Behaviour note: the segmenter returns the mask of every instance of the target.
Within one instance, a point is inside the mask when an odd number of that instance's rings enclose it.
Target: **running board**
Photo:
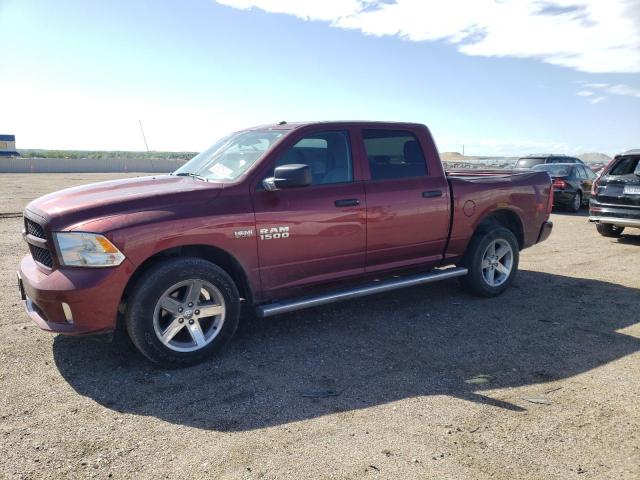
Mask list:
[[[330,293],[280,301],[269,304],[258,306],[256,309],[257,316],[262,318],[307,308],[331,303],[343,300],[356,298],[372,294],[448,279],[466,275],[468,272],[467,268],[456,267],[440,270],[436,269],[428,273],[415,275],[383,281],[378,281],[369,283],[364,286],[335,291]]]

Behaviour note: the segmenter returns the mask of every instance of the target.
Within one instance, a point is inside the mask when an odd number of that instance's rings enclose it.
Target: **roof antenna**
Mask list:
[[[141,120],[139,120],[139,124],[142,135],[147,152],[149,152],[149,150],[145,134],[144,133],[144,132]]]
[[[287,124],[287,122],[283,120],[284,121],[281,121],[277,124],[279,125],[283,125]]]

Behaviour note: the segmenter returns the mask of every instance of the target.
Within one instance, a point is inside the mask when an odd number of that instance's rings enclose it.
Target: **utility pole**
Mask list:
[[[144,132],[141,120],[139,120],[139,124],[144,142],[147,152],[149,152],[149,150],[146,138]]]

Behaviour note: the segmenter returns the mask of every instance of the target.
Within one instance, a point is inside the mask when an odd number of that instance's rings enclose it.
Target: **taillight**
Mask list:
[[[565,189],[567,185],[565,181],[561,179],[554,179],[553,182],[553,187],[556,188],[561,189]]]
[[[547,213],[549,214],[552,212],[554,200],[554,186],[553,182],[550,186],[549,190],[549,194],[547,208]]]

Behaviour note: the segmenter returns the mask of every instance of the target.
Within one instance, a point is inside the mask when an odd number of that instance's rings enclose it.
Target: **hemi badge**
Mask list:
[[[249,229],[245,230],[239,230],[234,232],[234,236],[236,239],[253,237],[254,233],[253,229]]]

